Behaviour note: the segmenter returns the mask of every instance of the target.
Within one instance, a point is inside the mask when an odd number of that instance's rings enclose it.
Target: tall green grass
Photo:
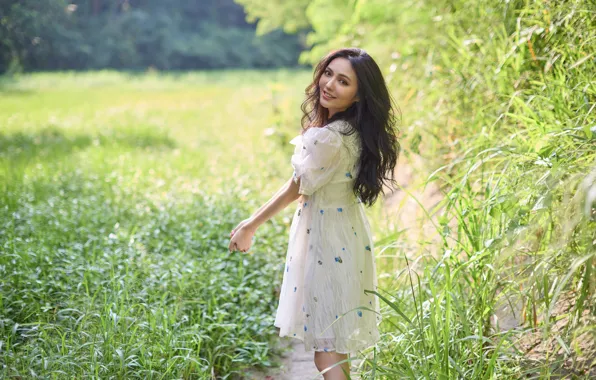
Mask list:
[[[419,181],[403,190],[411,196],[434,181],[443,193],[443,202],[424,213],[422,223],[434,225],[440,254],[428,255],[425,240],[402,245],[394,242],[408,241],[407,231],[384,230],[385,255],[393,255],[402,269],[379,286],[386,298],[387,336],[374,363],[365,364],[366,374],[390,378],[588,378],[596,375],[596,301],[594,276],[596,263],[594,203],[596,159],[596,10],[592,1],[537,2],[480,0],[471,2],[453,1],[396,3],[386,15],[374,11],[384,1],[370,2],[355,10],[341,30],[360,30],[357,36],[341,33],[315,50],[313,54],[346,38],[371,52],[383,65],[402,111],[404,158],[412,164],[423,162],[417,169]]]
[[[301,59],[314,63],[330,50],[345,46],[361,46],[381,64],[402,112],[402,161],[414,166],[414,182],[401,190],[408,195],[399,205],[412,202],[422,205],[421,219],[402,226],[388,219],[376,245],[383,248],[382,272],[398,271],[382,276],[381,292],[386,299],[386,338],[378,356],[363,366],[366,375],[393,378],[504,378],[573,376],[582,377],[596,376],[596,327],[594,198],[596,163],[596,6],[593,0],[534,1],[473,0],[405,1],[380,0],[320,2],[315,0],[294,5],[313,26],[307,40],[315,44]],[[424,189],[434,185],[442,192],[443,201],[436,205],[425,203]],[[434,236],[426,235],[428,225],[434,229]],[[251,11],[261,11],[256,0]],[[279,13],[270,17],[279,23]]]

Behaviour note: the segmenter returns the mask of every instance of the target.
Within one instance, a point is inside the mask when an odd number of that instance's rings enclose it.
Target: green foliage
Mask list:
[[[315,63],[330,50],[345,46],[363,47],[381,64],[403,114],[402,136],[405,160],[422,163],[414,173],[433,173],[419,178],[421,188],[436,180],[445,199],[427,214],[439,236],[439,258],[425,255],[429,242],[418,240],[414,252],[396,249],[397,258],[408,258],[416,264],[387,285],[388,312],[394,316],[386,326],[389,336],[372,371],[390,378],[516,378],[520,376],[594,376],[594,352],[589,348],[596,335],[596,297],[594,275],[596,264],[594,206],[596,151],[596,42],[596,18],[593,1],[570,0],[537,2],[484,0],[406,1],[377,0],[357,1],[309,1],[305,13],[312,29],[307,40],[312,49],[301,56],[303,62]],[[522,323],[516,330],[500,331],[494,316],[506,308]],[[405,235],[388,232],[382,241],[392,242],[387,248],[399,246]]]
[[[271,355],[279,352],[273,321],[281,276],[291,210],[263,225],[257,233],[251,254],[228,253],[229,231],[252,212],[291,176],[288,166],[290,152],[280,149],[278,138],[286,143],[300,129],[296,89],[310,74],[299,72],[226,72],[134,75],[112,72],[85,74],[27,74],[3,84],[0,94],[0,236],[0,378],[194,378],[234,378],[246,368],[272,366]],[[276,135],[263,133],[276,126]]]
[[[274,30],[280,28],[289,33],[295,33],[309,27],[309,22],[306,13],[306,8],[311,0],[297,0],[293,1],[275,0],[234,0],[239,4],[243,5],[247,13],[249,22],[258,22],[257,29],[257,35],[263,35],[269,33]]]
[[[93,2],[70,6],[64,0],[51,0],[37,1],[27,0],[20,2],[0,5],[0,72],[15,71],[21,67],[25,70],[49,70],[113,68],[142,70],[151,67],[162,70],[181,69],[241,67],[265,68],[284,66],[295,66],[299,52],[302,48],[298,37],[285,34],[274,28],[269,35],[260,37],[255,34],[255,25],[247,24],[242,8],[231,0],[222,1],[200,0],[186,1],[178,0],[165,2],[149,1],[95,1],[99,6],[95,9],[89,5]]]
[[[47,41],[62,39],[68,39],[69,35],[66,31],[72,23],[66,16],[64,10],[67,4],[64,0],[48,1],[25,0],[17,2],[1,2],[0,7],[0,73],[5,71],[18,72],[27,61],[36,62],[39,54],[46,54],[53,48]]]

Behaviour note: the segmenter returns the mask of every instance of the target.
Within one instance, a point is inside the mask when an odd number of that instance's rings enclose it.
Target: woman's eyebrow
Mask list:
[[[339,73],[338,76],[344,77],[345,79],[350,80],[352,80],[349,77],[343,74]],[[330,73],[333,73],[333,70],[331,68],[327,67],[328,70],[332,72]]]

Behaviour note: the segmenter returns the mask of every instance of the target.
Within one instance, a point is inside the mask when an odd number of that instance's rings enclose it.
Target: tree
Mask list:
[[[0,0],[0,73],[13,71],[17,68],[28,70],[94,69],[99,68],[133,69],[138,70],[152,66],[158,69],[193,69],[206,68],[295,66],[302,47],[299,36],[292,36],[273,29],[268,35],[255,36],[256,25],[247,22],[244,8],[232,0],[89,0],[72,5],[70,0],[28,0],[14,1]]]
[[[310,27],[310,23],[306,15],[306,9],[312,0],[296,0],[292,1],[278,0],[234,0],[238,3],[243,5],[247,13],[247,20],[252,23],[257,21],[257,35],[264,35],[278,28],[282,28],[286,33],[295,33],[301,30],[305,30]]]
[[[18,2],[0,2],[0,71],[13,70],[17,71],[27,66],[28,62],[35,61],[39,51],[47,49],[46,44],[55,38],[57,29],[55,25],[63,26],[69,23],[66,11],[68,3],[62,0],[22,0]]]

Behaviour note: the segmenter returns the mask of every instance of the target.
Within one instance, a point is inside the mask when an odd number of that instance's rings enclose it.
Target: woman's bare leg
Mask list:
[[[315,352],[315,357],[314,359],[317,369],[321,372],[326,369],[343,360],[347,359],[348,355],[346,354],[341,354],[334,352]],[[323,374],[324,380],[346,380],[350,372],[350,366],[349,362],[345,362],[341,364],[336,366]]]

